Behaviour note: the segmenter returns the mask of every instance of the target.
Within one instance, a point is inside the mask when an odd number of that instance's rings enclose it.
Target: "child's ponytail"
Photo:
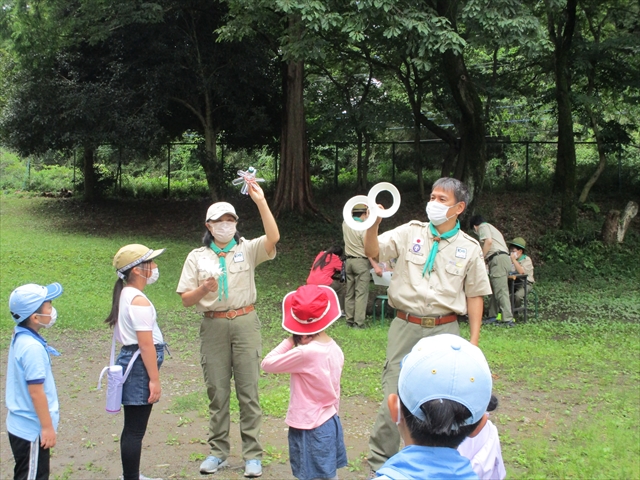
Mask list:
[[[124,286],[124,281],[122,278],[118,278],[115,283],[113,290],[112,303],[112,308],[109,316],[105,319],[105,323],[107,323],[110,327],[114,327],[117,322],[119,314],[119,306],[121,293]],[[122,273],[126,280],[131,272],[131,268],[127,271]]]

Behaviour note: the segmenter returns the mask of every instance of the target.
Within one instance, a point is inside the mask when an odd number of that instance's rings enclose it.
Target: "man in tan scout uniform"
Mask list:
[[[474,230],[478,235],[482,247],[482,251],[489,269],[489,274],[493,295],[490,297],[488,318],[483,323],[494,323],[500,311],[502,314],[502,325],[507,326],[513,326],[513,315],[511,309],[508,281],[509,272],[511,271],[511,260],[509,254],[509,250],[502,234],[492,225],[488,223],[479,215],[475,215],[470,219],[470,223]]]
[[[526,244],[525,240],[521,237],[517,237],[509,243],[511,262],[512,260],[513,271],[514,271],[521,275],[527,274],[526,282],[520,283],[516,283],[514,291],[514,303],[516,308],[519,308],[523,302],[525,291],[530,292],[535,281],[533,273],[534,273],[534,267],[531,258],[525,254]]]
[[[373,267],[376,274],[382,276],[382,271],[376,261],[365,255],[363,238],[365,231],[358,231],[350,228],[344,221],[342,227],[345,246],[346,263],[345,267],[346,275],[346,290],[344,307],[347,325],[351,327],[364,328],[371,276],[369,268]],[[352,210],[354,221],[365,221],[368,217],[368,210],[366,204],[356,204]]]
[[[427,209],[430,222],[413,221],[377,236],[380,219],[365,233],[365,252],[379,261],[398,258],[388,293],[390,305],[398,311],[389,329],[385,365],[381,376],[385,399],[392,393],[396,393],[401,361],[421,338],[446,333],[459,334],[458,315],[469,314],[470,342],[478,346],[483,307],[483,296],[491,293],[480,246],[477,241],[460,230],[458,218],[466,208],[469,194],[466,186],[454,178],[441,178],[434,183]],[[385,400],[381,405],[369,443],[370,449],[369,464],[375,472],[384,462],[399,450],[400,437]]]

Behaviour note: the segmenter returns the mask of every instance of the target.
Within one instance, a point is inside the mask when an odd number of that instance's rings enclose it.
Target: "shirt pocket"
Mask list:
[[[447,263],[444,268],[445,272],[441,277],[441,292],[455,297],[462,291],[465,274],[465,265],[459,266],[455,264]]]
[[[249,289],[251,286],[251,268],[249,264],[246,260],[241,262],[234,262],[232,257],[227,260],[227,278],[229,289],[238,289],[241,291],[245,289]]]
[[[423,274],[426,261],[426,255],[417,255],[409,253],[406,256],[406,270],[408,277],[409,282],[413,285],[420,285],[424,280]]]

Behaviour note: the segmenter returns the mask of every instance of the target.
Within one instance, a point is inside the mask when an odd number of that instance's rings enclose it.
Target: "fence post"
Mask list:
[[[395,183],[395,159],[396,149],[396,145],[395,141],[393,142],[392,143],[392,183]]]
[[[73,182],[72,186],[74,194],[76,191],[76,153],[77,151],[74,147],[73,156]]]
[[[118,193],[121,197],[122,181],[122,173],[121,169],[122,161],[122,148],[119,149],[119,154],[117,172],[117,177]]]
[[[337,190],[338,188],[339,162],[339,148],[337,143],[335,143],[335,155],[334,176],[334,189]]]
[[[171,143],[168,143],[167,146],[167,198],[170,198],[170,176],[171,170],[170,166],[171,156]]]
[[[530,188],[529,187],[529,142],[525,142],[526,152],[526,189]]]

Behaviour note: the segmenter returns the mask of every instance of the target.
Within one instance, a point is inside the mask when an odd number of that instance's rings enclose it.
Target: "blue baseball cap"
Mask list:
[[[11,315],[16,323],[20,323],[37,311],[44,302],[53,300],[63,293],[63,287],[58,283],[53,283],[46,286],[34,284],[29,284],[23,285],[15,289],[11,294],[9,300],[9,307]]]
[[[463,338],[452,334],[442,334],[421,339],[403,359],[398,384],[398,394],[402,402],[413,415],[424,421],[426,418],[420,406],[429,401],[437,399],[446,399],[458,402],[468,408],[472,416],[465,420],[464,425],[474,424],[482,418],[490,401],[492,389],[492,378],[488,364],[481,350]]]

